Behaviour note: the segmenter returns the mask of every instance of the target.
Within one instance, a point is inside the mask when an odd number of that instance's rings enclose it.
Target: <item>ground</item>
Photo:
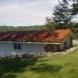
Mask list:
[[[62,55],[57,55],[42,57],[44,56],[40,57],[33,57],[25,58],[27,57],[21,58],[5,59],[0,59],[0,78],[78,78],[78,50],[75,50],[74,52]]]

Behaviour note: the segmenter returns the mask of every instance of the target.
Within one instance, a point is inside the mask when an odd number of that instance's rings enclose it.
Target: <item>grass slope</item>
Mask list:
[[[22,58],[6,59],[0,59],[0,78],[78,78],[78,50],[77,50],[73,52],[65,55],[57,55],[53,56],[41,57],[36,57],[26,58]]]

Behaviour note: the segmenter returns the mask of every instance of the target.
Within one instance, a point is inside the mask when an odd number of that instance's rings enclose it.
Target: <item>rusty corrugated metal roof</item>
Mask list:
[[[62,29],[60,30],[56,30],[42,31],[8,31],[0,32],[0,41],[12,41],[25,42],[54,42],[52,43],[57,42],[61,42],[62,39],[64,39],[64,37],[72,30],[68,29],[64,29],[66,30]]]

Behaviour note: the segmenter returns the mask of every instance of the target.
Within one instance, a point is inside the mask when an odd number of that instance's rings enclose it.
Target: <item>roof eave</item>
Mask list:
[[[34,44],[60,44],[60,42],[25,42],[13,41],[0,41],[0,42],[4,42],[5,44],[5,42],[12,43],[23,43]]]

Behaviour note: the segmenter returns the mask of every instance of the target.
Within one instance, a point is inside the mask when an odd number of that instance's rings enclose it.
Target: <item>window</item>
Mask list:
[[[64,49],[67,49],[67,42],[64,42]]]
[[[21,49],[21,44],[19,43],[14,43],[14,49]]]

